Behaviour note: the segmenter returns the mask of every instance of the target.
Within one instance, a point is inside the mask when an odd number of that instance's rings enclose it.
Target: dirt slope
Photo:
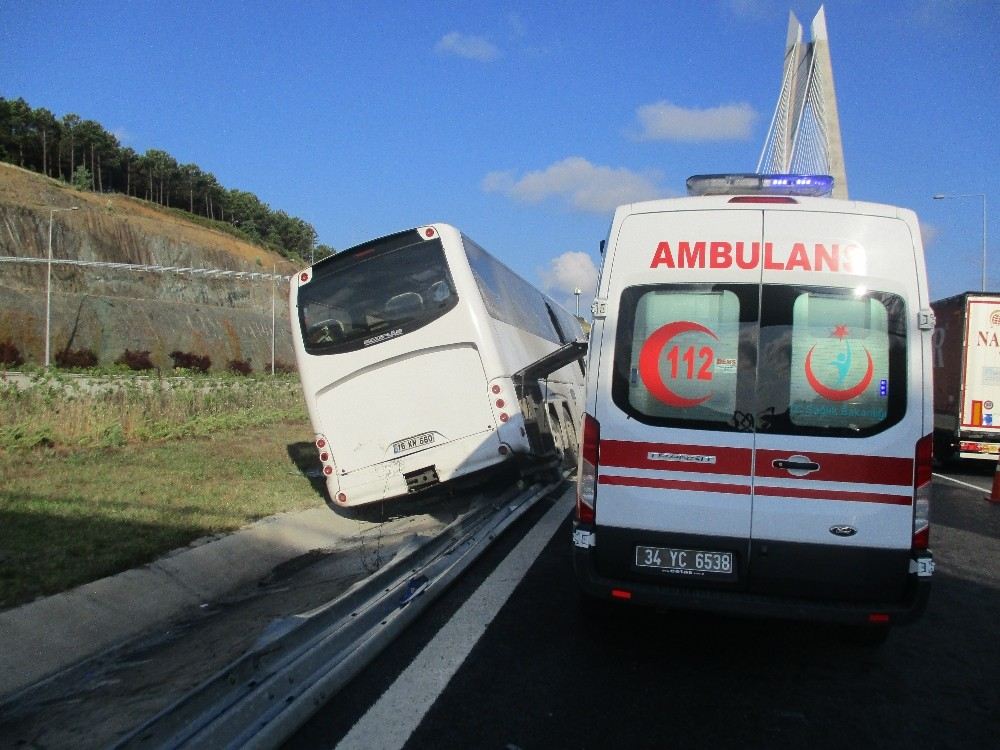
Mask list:
[[[253,280],[166,273],[140,272],[54,264],[52,275],[51,351],[89,347],[104,361],[113,361],[126,349],[150,351],[157,366],[170,366],[169,352],[175,349],[210,355],[215,367],[224,367],[229,359],[250,359],[255,369],[261,369],[271,360],[272,294],[275,308],[275,352],[278,360],[292,361],[287,305],[287,283]],[[117,194],[92,194],[11,165],[0,163],[0,255],[42,259],[47,257],[50,209],[78,206],[78,211],[57,211],[52,216],[52,246],[54,259],[65,259],[292,274],[297,268],[279,255],[218,230],[196,224],[147,202]],[[42,362],[44,355],[46,264],[0,261],[0,341],[11,340],[29,361]]]

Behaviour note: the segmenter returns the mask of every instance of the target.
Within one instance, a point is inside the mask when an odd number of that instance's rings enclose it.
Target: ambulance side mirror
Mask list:
[[[601,240],[599,243],[599,251],[601,256],[603,256],[605,251],[606,241],[607,240]]]

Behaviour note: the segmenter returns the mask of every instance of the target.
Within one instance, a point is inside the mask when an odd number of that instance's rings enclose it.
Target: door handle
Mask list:
[[[808,473],[820,470],[819,464],[801,456],[794,456],[787,459],[777,459],[772,462],[772,466],[777,469],[783,469],[792,472],[801,472]]]

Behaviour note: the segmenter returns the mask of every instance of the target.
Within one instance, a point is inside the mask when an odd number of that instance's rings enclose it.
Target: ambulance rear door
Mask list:
[[[610,266],[611,285],[605,293],[614,301],[605,324],[599,364],[599,391],[593,414],[600,425],[600,463],[596,509],[599,542],[595,548],[595,566],[602,576],[726,588],[745,588],[752,521],[753,413],[757,326],[761,272],[759,261],[763,211],[719,208],[717,200],[689,210],[653,210],[627,215],[614,239],[614,255],[604,262]]]
[[[916,443],[922,435],[922,367],[917,320],[918,278],[913,239],[905,222],[889,215],[858,214],[800,208],[763,211],[764,250],[755,415],[755,444],[750,562],[750,591],[791,596],[891,601],[901,598],[907,579],[913,530],[913,477]]]

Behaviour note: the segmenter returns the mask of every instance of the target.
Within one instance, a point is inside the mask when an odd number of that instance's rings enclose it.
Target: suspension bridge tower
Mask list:
[[[834,177],[833,198],[847,198],[847,182],[824,9],[822,5],[810,25],[811,42],[803,42],[803,27],[794,14],[790,13],[785,52],[782,83],[778,101],[757,167],[757,173],[783,173],[828,174]]]

